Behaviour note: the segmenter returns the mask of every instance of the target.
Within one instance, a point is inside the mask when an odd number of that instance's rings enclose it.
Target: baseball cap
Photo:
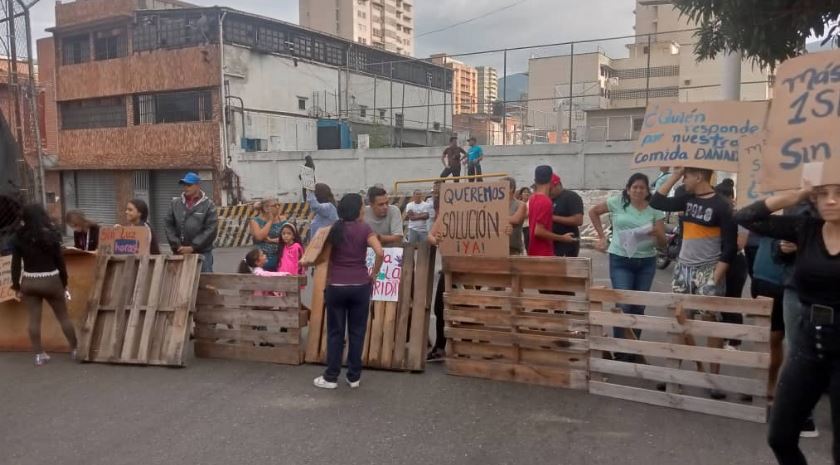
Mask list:
[[[552,174],[551,179],[551,186],[553,187],[561,184],[561,178],[556,174]]]
[[[188,172],[180,181],[179,179],[179,184],[184,185],[191,185],[200,184],[201,180],[200,176],[196,173],[192,172]]]
[[[540,165],[535,170],[535,184],[547,184],[551,182],[554,175],[553,170],[550,166],[546,165]]]

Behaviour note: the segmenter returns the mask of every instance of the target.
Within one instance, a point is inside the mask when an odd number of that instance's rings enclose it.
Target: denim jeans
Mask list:
[[[361,377],[362,365],[362,354],[370,305],[371,294],[372,290],[370,284],[351,286],[328,286],[325,292],[325,300],[327,311],[327,330],[328,334],[327,357],[327,367],[323,376],[326,381],[336,382],[340,374],[346,333],[348,342],[347,379],[352,382],[358,381]]]
[[[611,253],[609,256],[609,269],[611,282],[613,289],[623,290],[650,291],[656,272],[656,257],[642,258],[629,258],[616,255]],[[624,313],[638,315],[643,315],[646,307],[637,305],[619,305]],[[616,328],[614,332],[615,337],[622,337],[624,329]],[[640,335],[640,330],[634,330],[638,338]]]
[[[409,229],[408,232],[407,244],[412,245],[419,245],[423,243],[427,239],[428,233],[425,231],[418,231],[413,229]]]
[[[470,161],[467,166],[468,170],[467,169],[468,176],[480,176],[483,174],[480,162],[474,162]],[[484,178],[476,178],[468,180],[471,182],[482,182]]]
[[[801,325],[803,309],[802,303],[800,302],[798,293],[795,289],[786,288],[784,292],[783,305],[783,313],[785,328],[785,341],[787,348],[787,353],[791,352],[798,342]]]
[[[213,266],[214,262],[212,250],[205,252],[201,253],[203,258],[201,272],[204,273],[213,273]]]

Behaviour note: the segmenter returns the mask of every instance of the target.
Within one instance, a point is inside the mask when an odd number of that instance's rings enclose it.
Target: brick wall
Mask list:
[[[131,15],[137,6],[137,0],[76,0],[74,1],[56,1],[55,8],[56,26],[63,27],[74,24],[88,23],[118,15]]]
[[[55,43],[53,38],[45,38],[37,41],[38,58],[39,68],[39,84],[42,88],[44,92],[44,114],[42,115],[45,130],[42,136],[46,144],[46,153],[55,155],[58,151],[58,112],[56,102],[55,71]]]

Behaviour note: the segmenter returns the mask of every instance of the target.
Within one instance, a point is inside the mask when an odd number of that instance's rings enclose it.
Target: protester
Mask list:
[[[786,329],[796,332],[795,345],[791,347],[777,384],[774,403],[770,413],[769,443],[781,465],[807,463],[798,445],[802,426],[824,392],[828,391],[832,405],[831,414],[833,427],[833,457],[835,463],[840,463],[840,389],[840,288],[837,284],[840,273],[840,185],[828,185],[812,188],[806,185],[804,189],[771,196],[739,211],[736,218],[739,224],[755,233],[796,244],[798,249],[793,276],[801,304],[802,315],[798,327]],[[810,198],[814,199],[820,217],[772,215],[777,211],[792,207]]]
[[[281,229],[287,223],[280,215],[278,203],[275,199],[270,198],[262,200],[258,205],[257,214],[248,222],[254,245],[265,253],[267,257],[267,262],[264,267],[268,271],[277,271],[279,264],[279,257],[281,242]]]
[[[525,250],[523,239],[523,224],[527,219],[527,205],[516,197],[516,181],[511,177],[506,177],[501,180],[506,181],[510,184],[510,208],[509,206],[510,215],[509,222],[512,228],[510,236],[509,247],[509,254],[512,256],[519,256],[524,254]]]
[[[278,271],[287,273],[291,275],[303,275],[304,273],[300,261],[304,253],[304,249],[301,243],[301,239],[296,227],[290,223],[285,223],[282,228],[281,237],[283,244],[281,261]]]
[[[77,340],[74,327],[69,317],[65,299],[70,298],[67,290],[68,276],[61,248],[62,236],[42,206],[35,204],[24,206],[21,216],[22,222],[12,240],[12,288],[16,293],[17,297],[25,303],[29,314],[29,333],[36,366],[43,366],[51,358],[44,352],[41,342],[42,301],[46,301],[52,309],[71,348],[71,358],[76,359]]]
[[[86,218],[85,214],[81,211],[77,210],[71,210],[66,213],[65,218],[66,223],[73,231],[74,247],[81,250],[90,251],[94,251],[98,249],[100,226],[94,222]]]
[[[423,242],[428,237],[428,221],[431,215],[432,207],[423,199],[423,192],[419,190],[415,190],[412,201],[407,204],[406,209],[406,216],[409,221],[408,226],[408,236],[407,243],[411,245],[415,245]]]
[[[307,242],[311,241],[316,235],[319,230],[324,227],[331,226],[338,218],[335,203],[335,199],[330,187],[326,184],[322,183],[316,183],[314,192],[307,192],[307,201],[311,210],[315,216],[310,225],[309,234]]]
[[[482,171],[481,162],[484,156],[482,148],[478,145],[475,137],[470,137],[468,141],[469,145],[465,162],[467,165],[467,172],[468,176],[482,176]],[[472,182],[482,182],[483,178],[477,177],[479,178],[473,178],[468,181]]]
[[[442,268],[438,273],[433,308],[435,319],[435,337],[434,344],[427,355],[427,362],[437,362],[442,361],[445,357],[446,340],[445,336],[444,303],[444,295],[446,288],[446,283],[444,274]],[[432,204],[435,218],[439,218],[440,200],[440,192],[441,182],[437,181],[434,185],[433,189]],[[429,233],[427,240],[430,245],[437,247],[439,244],[439,229],[434,224],[429,229]],[[435,258],[440,254],[438,250]]]
[[[387,193],[382,187],[374,186],[368,190],[368,198],[370,205],[364,208],[364,220],[377,235],[379,242],[384,246],[396,246],[401,244],[403,240],[403,230],[402,215],[399,208],[394,205],[390,205]]]
[[[599,239],[595,249],[609,253],[609,270],[611,285],[615,289],[650,292],[656,272],[656,247],[664,248],[666,244],[664,218],[663,213],[650,207],[649,202],[651,197],[648,177],[641,173],[635,173],[629,179],[623,192],[619,195],[610,197],[606,201],[592,207],[588,214]],[[628,314],[643,315],[645,311],[645,306],[637,305],[619,305],[623,312]],[[612,241],[606,237],[601,219],[603,214],[609,214],[612,227]],[[622,337],[625,332],[616,327],[614,337]],[[640,331],[636,331],[636,338],[640,336]],[[622,237],[630,238],[623,242]]]
[[[526,209],[526,216],[522,226],[524,245],[525,250],[527,251],[530,239],[529,235],[530,229],[529,230],[528,208],[528,204],[531,194],[531,189],[527,187],[523,187],[518,191],[517,195],[517,199],[521,201],[525,205]]]
[[[181,255],[194,254],[199,254],[203,255],[202,272],[213,272],[213,248],[218,226],[218,217],[214,203],[203,191],[200,186],[201,179],[197,173],[189,172],[179,182],[183,189],[182,195],[171,202],[170,208],[165,218],[166,237],[174,253]]]
[[[467,154],[464,149],[458,146],[457,137],[450,137],[449,144],[443,152],[441,159],[444,169],[439,176],[442,178],[452,176],[456,178],[461,176],[461,167],[462,161],[466,158]],[[455,182],[460,182],[457,178]]]
[[[146,202],[141,199],[132,199],[127,203],[125,212],[126,226],[144,226],[149,229],[150,237],[150,254],[157,255],[161,253],[157,236],[154,230],[148,222],[149,212],[149,208]]]
[[[359,387],[362,368],[362,354],[373,283],[380,270],[384,256],[383,248],[376,234],[369,224],[363,221],[363,198],[356,194],[346,194],[338,204],[339,219],[331,228],[328,240],[332,247],[329,262],[328,283],[325,293],[328,338],[327,355],[327,367],[323,375],[314,380],[314,385],[319,388],[336,389],[341,369],[346,329],[348,343],[346,383],[352,388]],[[372,248],[376,258],[370,273],[366,264],[368,246]]]
[[[560,185],[560,178],[554,174],[552,168],[546,165],[536,167],[535,174],[535,191],[530,197],[528,205],[528,216],[530,228],[528,252],[528,256],[537,256],[550,257],[555,256],[555,242],[568,243],[579,242],[573,233],[557,234],[552,232],[553,224],[553,205],[550,195],[555,186]]]
[[[663,211],[684,212],[682,223],[682,244],[678,261],[675,266],[672,288],[674,293],[712,296],[721,296],[725,295],[726,273],[737,252],[737,227],[733,219],[732,207],[729,201],[715,192],[711,184],[712,171],[698,168],[677,168],[669,178],[652,197],[650,203],[651,207]],[[668,198],[669,191],[683,178],[685,192]],[[723,339],[709,337],[708,347],[723,348]],[[726,394],[716,389],[711,389],[708,394],[714,399],[724,399]],[[717,315],[701,311],[699,315],[702,319],[713,321]],[[719,364],[710,364],[710,372],[718,375],[720,368]],[[686,344],[694,345],[694,336],[685,335]]]
[[[564,189],[559,177],[558,178],[557,184],[552,186],[551,195],[553,203],[553,232],[558,235],[572,234],[577,240],[573,242],[555,242],[554,245],[555,256],[562,257],[578,257],[580,249],[580,232],[579,227],[583,225],[584,208],[582,198],[576,193],[570,190]]]
[[[744,250],[749,240],[749,232],[739,226],[737,238],[737,250],[736,254],[727,270],[724,296],[734,298],[743,298],[743,291],[749,272],[749,265]],[[715,188],[715,192],[726,199],[734,210],[735,204],[735,185],[733,179],[723,179]],[[743,324],[744,321],[743,314],[730,312],[724,312],[721,314],[723,322],[737,324]],[[734,350],[741,345],[741,340],[730,340],[725,343],[724,347],[730,350]]]

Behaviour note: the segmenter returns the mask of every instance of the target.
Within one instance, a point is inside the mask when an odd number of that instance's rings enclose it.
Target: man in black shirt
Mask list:
[[[447,146],[442,155],[441,161],[444,166],[444,169],[440,175],[441,178],[449,177],[450,175],[454,177],[460,177],[461,173],[462,159],[467,155],[463,148],[459,147],[457,143],[457,137],[450,137],[450,146]]]
[[[571,232],[575,238],[580,238],[580,233],[579,228],[583,223],[583,217],[584,208],[582,198],[576,193],[572,191],[564,189],[562,182],[551,188],[551,195],[553,202],[553,234],[564,235]],[[574,242],[554,242],[555,256],[562,257],[579,257],[580,244],[579,240]]]

